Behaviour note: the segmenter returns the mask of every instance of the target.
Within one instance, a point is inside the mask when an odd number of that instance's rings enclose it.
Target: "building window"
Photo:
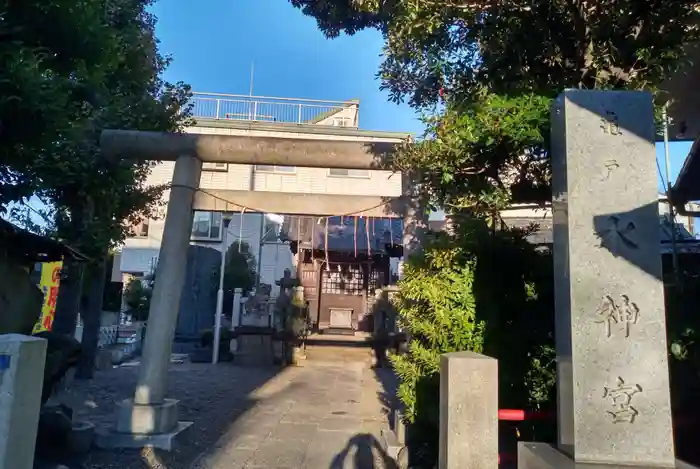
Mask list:
[[[344,127],[351,127],[353,119],[350,117],[334,117],[332,123],[333,126]]]
[[[195,211],[193,219],[192,233],[191,238],[197,240],[220,241],[222,236],[222,212],[209,212]]]
[[[208,171],[227,172],[228,170],[228,164],[226,163],[220,163],[206,162],[202,164],[202,170],[204,171]]]
[[[264,218],[264,223],[262,241],[264,243],[277,243],[281,242],[280,236],[282,228],[283,221],[283,217],[277,216],[269,217],[263,214]]]
[[[135,232],[135,236],[138,237],[148,237],[149,231],[149,220],[145,220],[136,226]]]
[[[296,167],[294,166],[267,165],[255,165],[256,172],[271,173],[291,174],[296,171]]]
[[[331,168],[329,171],[329,175],[335,177],[342,177],[365,178],[370,178],[369,170],[348,169]]]

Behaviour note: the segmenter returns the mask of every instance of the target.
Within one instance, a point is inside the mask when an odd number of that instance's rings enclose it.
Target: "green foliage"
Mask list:
[[[145,183],[153,162],[103,158],[98,145],[102,129],[111,128],[168,131],[178,130],[189,123],[189,86],[165,84],[159,77],[170,61],[158,53],[154,31],[155,19],[147,10],[152,0],[110,0],[50,1],[28,0],[20,2],[3,2],[0,6],[0,204],[24,200],[33,194],[52,208],[54,235],[100,264],[109,249],[119,244],[133,227],[145,217],[155,217],[163,187],[146,187]],[[71,328],[79,301],[82,267],[67,262],[56,311],[56,328],[66,331]]]
[[[437,437],[438,354],[460,347],[484,352],[499,359],[499,392],[502,405],[520,408],[552,406],[554,382],[552,259],[538,252],[524,240],[529,230],[498,230],[498,211],[513,202],[550,200],[549,103],[565,88],[596,89],[650,89],[663,105],[658,86],[685,62],[684,47],[700,39],[698,2],[685,0],[517,1],[476,0],[472,1],[290,0],[292,4],[317,20],[320,29],[329,37],[375,27],[385,38],[384,60],[378,74],[394,102],[407,99],[413,107],[428,111],[426,136],[417,144],[406,144],[393,163],[394,169],[420,176],[421,188],[435,208],[442,208],[457,221],[454,236],[440,237],[426,250],[426,258],[412,261],[400,286],[398,309],[404,325],[412,336],[409,355],[392,358],[402,382],[400,392],[409,419],[421,428],[420,444],[434,457]],[[674,338],[672,351],[681,357],[689,356],[695,335],[687,333]]]
[[[232,291],[236,288],[242,288],[244,296],[252,290],[256,283],[257,277],[256,257],[251,251],[250,246],[245,242],[235,242],[229,248],[226,254],[226,260],[224,278],[224,285],[226,290]]]
[[[223,312],[230,316],[232,312],[234,290],[241,287],[243,296],[247,295],[256,285],[257,277],[257,265],[255,255],[251,252],[249,244],[245,242],[235,242],[230,245],[226,254],[224,277],[224,299]],[[214,285],[218,287],[220,267],[217,266],[213,273]]]
[[[515,229],[505,229],[479,237],[476,250],[478,259],[475,292],[477,299],[477,316],[486,323],[484,353],[499,360],[499,397],[501,406],[509,408],[538,408],[552,404],[555,379],[554,344],[554,305],[552,259],[548,251],[540,252],[526,240],[534,227],[525,230]]]
[[[699,38],[697,2],[682,0],[602,0],[594,2],[537,0],[505,2],[489,0],[463,1],[456,0],[423,2],[364,0],[291,0],[292,4],[317,19],[320,28],[331,38],[342,32],[352,34],[364,28],[377,28],[383,33],[385,41],[384,61],[379,74],[394,100],[398,101],[408,96],[412,105],[420,107],[439,102],[441,88],[452,97],[471,96],[480,85],[487,85],[496,93],[529,91],[552,97],[565,88],[646,88],[656,85],[676,69],[683,58],[683,47]]]
[[[433,206],[443,208],[450,212],[468,209],[473,212],[486,212],[506,206],[509,202],[540,201],[549,198],[551,173],[548,159],[549,99],[534,95],[508,97],[482,92],[477,101],[459,106],[451,105],[435,116],[426,120],[427,130],[423,141],[403,147],[393,161],[394,169],[408,172],[419,167],[424,189],[428,191]]]
[[[483,348],[484,322],[476,320],[476,300],[473,289],[476,263],[471,253],[462,246],[456,246],[451,239],[438,238],[427,247],[424,258],[412,258],[410,263],[404,267],[405,277],[400,283],[400,289],[393,301],[399,313],[399,323],[411,336],[408,353],[404,355],[392,355],[390,359],[401,381],[398,395],[403,404],[406,419],[414,424],[419,433],[426,435],[437,435],[439,410],[437,396],[439,379],[440,355],[444,353],[465,350],[481,352]]]
[[[200,345],[205,348],[212,348],[214,343],[214,333],[212,329],[207,329],[200,331]],[[230,330],[226,328],[221,328],[220,333],[220,350],[228,350],[230,342],[233,336]]]
[[[149,284],[145,285],[143,281],[139,279],[133,279],[126,286],[124,293],[125,302],[133,319],[139,321],[144,321],[148,319],[153,287]]]
[[[412,258],[406,268],[398,295],[394,299],[400,323],[411,336],[408,355],[392,355],[391,360],[400,379],[399,397],[404,406],[407,420],[413,424],[414,442],[429,461],[436,456],[439,410],[439,356],[444,353],[469,349],[499,359],[499,398],[502,406],[512,408],[540,408],[552,405],[555,380],[555,369],[553,339],[553,299],[550,256],[538,252],[526,239],[531,230],[501,230],[494,233],[485,220],[472,217],[461,219],[455,226],[453,235],[440,235],[429,242],[423,258]],[[540,428],[538,436],[544,436]]]

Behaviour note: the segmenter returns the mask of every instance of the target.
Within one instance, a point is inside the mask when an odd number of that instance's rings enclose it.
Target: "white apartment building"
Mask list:
[[[191,243],[222,250],[223,220],[231,220],[226,236],[227,246],[241,238],[250,246],[257,259],[262,282],[272,284],[282,276],[285,268],[294,271],[292,254],[287,246],[276,241],[276,233],[283,219],[284,213],[256,213],[256,207],[247,207],[235,199],[235,192],[226,191],[298,194],[327,194],[394,197],[401,194],[401,178],[387,171],[371,170],[353,170],[217,163],[204,163],[199,187],[203,193],[214,191],[218,194],[234,194],[220,196],[224,206],[228,206],[228,202],[244,206],[246,210],[198,210],[196,200]],[[375,142],[399,143],[410,138],[408,133],[379,132],[359,129],[359,101],[333,102],[291,99],[209,94],[195,94],[193,99],[196,124],[185,130],[190,133],[338,141]],[[123,274],[142,275],[151,272],[157,262],[167,208],[155,219],[147,221],[136,229],[136,235],[127,239],[121,252],[120,269]],[[171,181],[175,162],[162,162],[152,169],[148,184],[165,184]],[[169,195],[166,191],[164,198],[167,203]]]

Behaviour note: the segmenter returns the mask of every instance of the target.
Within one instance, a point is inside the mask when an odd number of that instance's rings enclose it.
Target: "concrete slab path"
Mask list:
[[[383,388],[375,373],[359,362],[339,364],[308,364],[304,367],[288,368],[253,394],[259,403],[239,418],[214,446],[197,461],[192,469],[279,468],[330,469],[387,469],[394,466],[379,446],[380,430],[387,427],[387,419],[382,401]]]

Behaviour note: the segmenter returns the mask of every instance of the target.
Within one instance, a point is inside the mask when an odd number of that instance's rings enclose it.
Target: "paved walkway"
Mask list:
[[[92,451],[87,459],[77,464],[67,464],[72,469],[235,469],[239,468],[378,469],[393,468],[392,464],[379,447],[380,430],[387,427],[386,396],[393,394],[394,378],[387,370],[372,370],[369,366],[369,352],[353,351],[346,355],[340,350],[316,351],[304,367],[291,367],[279,370],[266,370],[237,367],[224,363],[215,366],[206,364],[172,364],[169,377],[169,396],[179,399],[181,419],[195,421],[191,431],[175,452],[167,452],[148,450]],[[114,401],[132,394],[138,367],[124,367],[100,373],[91,383],[79,384],[76,393],[80,402],[76,416],[98,423],[108,423],[112,418]],[[324,356],[330,357],[330,362],[323,361]]]
[[[328,468],[381,469],[392,467],[379,446],[379,435],[387,420],[377,394],[382,392],[373,372],[359,363],[341,365],[321,366],[312,364],[304,367],[288,369],[254,393],[259,403],[235,422],[211,450],[199,460],[192,469],[275,468],[304,468],[313,469]]]

